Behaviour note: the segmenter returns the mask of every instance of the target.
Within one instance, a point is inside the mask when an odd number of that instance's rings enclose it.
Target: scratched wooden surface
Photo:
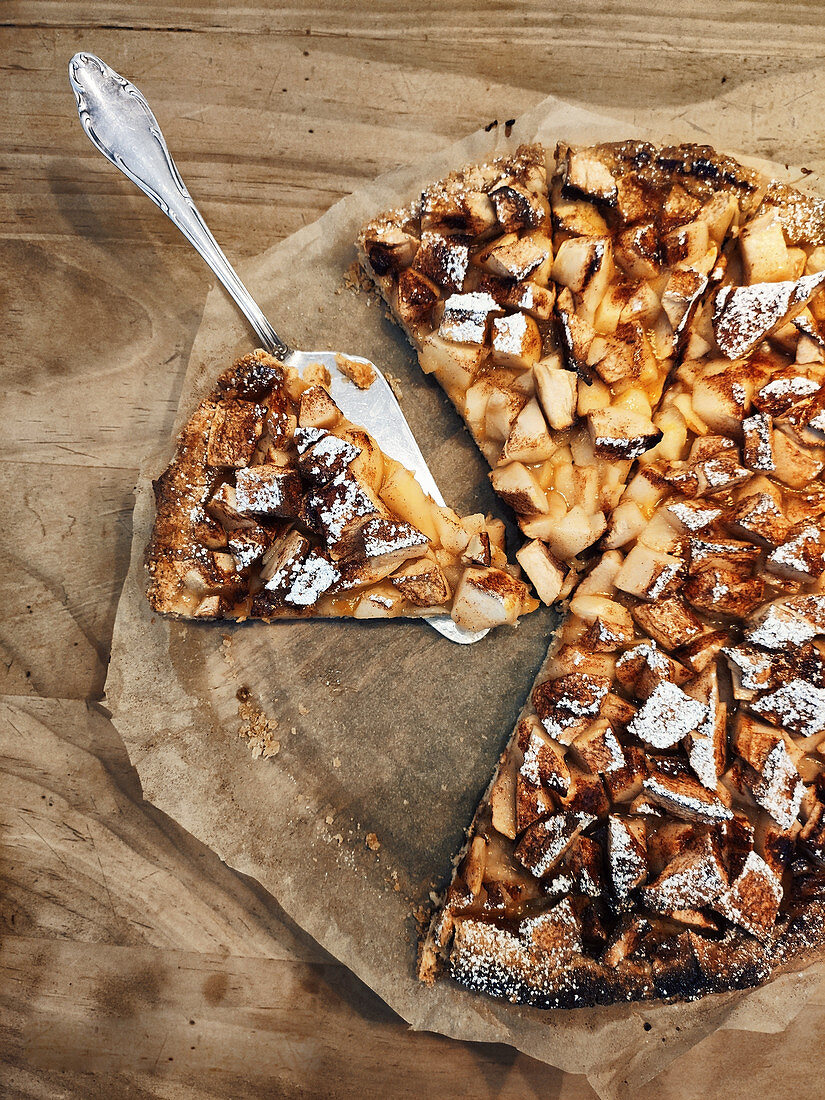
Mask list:
[[[0,10],[0,329],[4,394],[0,457],[3,515],[0,540],[0,1094],[11,1097],[414,1097],[593,1097],[591,1086],[501,1047],[472,1046],[409,1031],[377,998],[282,916],[276,902],[147,804],[119,739],[99,706],[116,604],[128,557],[132,487],[141,458],[170,428],[182,374],[208,285],[201,263],[160,214],[93,151],[77,125],[65,73],[76,49],[97,51],[147,92],[193,193],[230,256],[252,255],[311,220],[363,181],[496,119],[503,123],[551,93],[597,107],[681,104],[773,71],[805,75],[823,64],[825,9],[793,0],[697,0],[672,11],[640,0],[542,1],[494,5],[471,0],[358,3],[336,0],[269,7],[250,3],[77,3],[72,0],[4,0]],[[779,1036],[720,1031],[642,1091],[641,1098],[745,1097],[814,1100],[822,1091],[809,1057],[825,1023],[825,995],[820,996]],[[739,1072],[728,1074],[735,1043]]]

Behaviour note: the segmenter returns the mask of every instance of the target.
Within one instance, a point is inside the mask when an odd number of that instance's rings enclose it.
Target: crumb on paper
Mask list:
[[[249,687],[240,687],[235,695],[238,701],[238,713],[241,723],[238,736],[247,739],[254,760],[260,757],[266,758],[276,756],[280,749],[280,742],[273,736],[278,724],[277,720],[267,717],[253,700]]]
[[[290,732],[293,737],[297,734],[297,729],[294,725],[290,728]]]
[[[340,758],[336,756],[336,757],[333,758],[332,763],[334,768],[340,768],[341,764]]]
[[[299,703],[297,708],[299,713],[303,716],[306,716],[309,712],[309,708],[304,705],[303,703]]]
[[[401,380],[397,377],[386,373],[385,377],[397,401],[402,401],[402,395]]]
[[[325,823],[329,825],[331,825],[334,821],[334,815],[330,814],[327,814],[325,818]]]
[[[424,904],[419,904],[413,911],[413,917],[421,934],[429,926],[432,914],[430,908]]]
[[[370,832],[366,836],[365,842],[367,847],[372,851],[378,851],[381,846],[380,842],[377,836],[374,832]]]
[[[338,369],[360,389],[366,390],[375,382],[376,374],[374,367],[368,362],[353,359],[336,352],[335,359]]]
[[[343,284],[346,289],[357,292],[362,291],[377,293],[376,287],[363,270],[357,260],[352,262],[345,272],[343,278]]]

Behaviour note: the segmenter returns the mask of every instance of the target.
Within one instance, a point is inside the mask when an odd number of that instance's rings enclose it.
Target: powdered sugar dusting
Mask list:
[[[671,748],[690,732],[696,729],[706,715],[706,707],[700,702],[690,697],[675,684],[666,680],[659,683],[627,727],[629,732],[656,748]]]

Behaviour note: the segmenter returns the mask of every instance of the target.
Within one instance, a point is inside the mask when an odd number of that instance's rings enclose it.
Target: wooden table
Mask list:
[[[136,81],[153,103],[190,188],[231,257],[252,255],[310,221],[362,181],[488,123],[516,116],[550,92],[591,105],[630,107],[660,98],[677,105],[776,68],[797,74],[822,63],[825,10],[800,0],[695,0],[674,13],[642,0],[573,0],[495,5],[464,0],[362,3],[322,0],[277,9],[243,2],[178,4],[5,0],[0,10],[0,235],[0,315],[5,393],[0,471],[5,507],[1,531],[0,918],[4,932],[0,957],[0,1092],[9,1097],[414,1097],[591,1097],[591,1086],[502,1047],[472,1046],[409,1031],[375,996],[282,916],[276,903],[142,799],[137,778],[100,702],[118,594],[127,566],[133,486],[142,455],[169,432],[187,357],[209,283],[203,265],[166,220],[92,149],[78,128],[65,65],[78,48],[97,52]],[[825,1019],[825,998],[819,997],[779,1036],[718,1032],[643,1091],[641,1097],[687,1098],[720,1094],[813,1100],[822,1090],[804,1066]],[[748,1073],[725,1080],[732,1043],[746,1055]]]

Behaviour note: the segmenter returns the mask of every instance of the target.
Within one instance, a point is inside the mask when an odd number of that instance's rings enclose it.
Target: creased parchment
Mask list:
[[[448,981],[426,989],[414,979],[417,929],[413,915],[449,877],[450,863],[544,656],[556,618],[547,608],[527,618],[516,631],[500,630],[472,647],[455,646],[421,623],[178,624],[152,614],[144,597],[143,551],[154,518],[150,484],[172,455],[171,441],[159,441],[163,449],[146,462],[138,488],[131,565],[117,614],[106,698],[140,777],[145,795],[240,871],[256,877],[293,918],[413,1026],[468,1040],[502,1041],[571,1073],[585,1073],[601,1097],[627,1097],[673,1059],[719,1027],[778,1032],[800,1011],[822,975],[822,966],[783,976],[758,991],[710,997],[690,1005],[636,1005],[555,1013],[521,1008],[464,992]],[[242,267],[240,274],[284,336],[299,347],[332,348],[369,357],[401,382],[403,407],[447,502],[464,511],[501,511],[487,482],[485,465],[440,389],[416,368],[414,356],[376,298],[343,285],[358,228],[368,217],[413,198],[422,185],[454,168],[533,140],[595,141],[627,137],[708,142],[728,152],[775,158],[823,172],[825,156],[810,159],[825,91],[822,77],[805,74],[779,84],[752,84],[688,109],[660,109],[607,117],[549,98],[504,133],[480,131],[420,164],[391,173],[337,204],[319,220]],[[182,421],[232,357],[255,346],[236,310],[218,287],[208,298],[183,387],[178,417]],[[802,176],[775,163],[772,170],[791,180]]]

